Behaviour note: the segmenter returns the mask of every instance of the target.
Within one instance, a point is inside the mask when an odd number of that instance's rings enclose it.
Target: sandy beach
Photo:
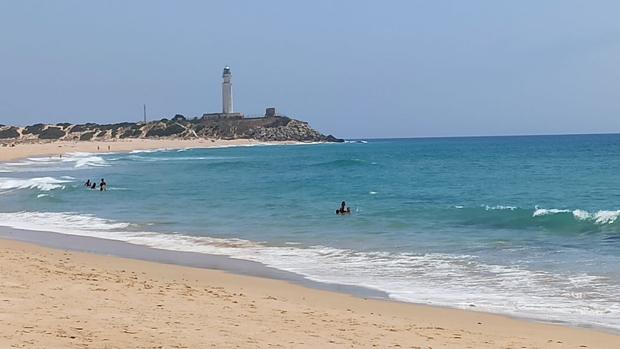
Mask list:
[[[59,157],[64,154],[75,152],[87,152],[91,153],[104,152],[127,152],[135,150],[168,149],[201,148],[236,146],[246,146],[266,144],[294,144],[298,142],[284,142],[270,143],[262,142],[251,139],[237,139],[231,140],[209,139],[126,139],[125,140],[107,141],[64,141],[29,143],[18,143],[13,146],[0,147],[0,161],[10,161],[28,157],[47,156]]]
[[[220,271],[48,248],[0,238],[0,347],[49,348],[293,348],[620,348],[620,336],[602,331],[541,323],[485,313],[371,299],[304,287],[285,281],[233,274]],[[259,142],[247,140],[222,141],[198,140],[133,140],[118,142],[60,142],[41,144],[21,144],[14,147],[0,148],[0,161],[14,160],[25,157],[55,155],[74,152],[117,152],[145,149],[255,145]]]
[[[554,1],[393,1],[388,3],[349,1],[53,1],[0,1],[1,61],[0,102],[0,349],[204,349],[347,349],[620,349],[620,80],[618,44],[620,1]]]
[[[620,336],[591,330],[538,323],[483,313],[359,298],[342,294],[305,288],[282,281],[236,275],[216,271],[44,248],[21,242],[0,239],[0,267],[2,278],[0,285],[0,347],[49,348],[257,348],[579,348],[619,348]]]

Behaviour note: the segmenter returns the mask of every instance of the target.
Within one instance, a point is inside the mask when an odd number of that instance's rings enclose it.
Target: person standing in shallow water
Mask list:
[[[102,177],[99,187],[100,185],[100,191],[107,191],[107,184]]]

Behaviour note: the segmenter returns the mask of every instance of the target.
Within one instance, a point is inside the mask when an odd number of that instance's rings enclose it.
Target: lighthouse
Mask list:
[[[223,114],[233,114],[233,105],[232,84],[231,79],[232,75],[229,66],[226,66],[223,71],[222,95],[223,109]]]
[[[222,78],[223,78],[222,87],[222,112],[216,113],[205,113],[202,118],[205,120],[226,120],[235,119],[235,120],[244,118],[244,113],[234,112],[233,105],[232,86],[232,82],[231,80],[232,76],[231,71],[229,66],[226,66],[223,71]]]

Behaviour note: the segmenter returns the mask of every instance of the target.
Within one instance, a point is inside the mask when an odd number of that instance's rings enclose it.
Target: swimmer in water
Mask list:
[[[348,207],[346,207],[346,202],[344,201],[342,201],[341,206],[340,208],[336,210],[336,214],[341,215],[350,214],[351,212],[350,208]]]

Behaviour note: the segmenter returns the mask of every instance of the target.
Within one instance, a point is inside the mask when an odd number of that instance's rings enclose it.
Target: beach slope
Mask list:
[[[358,298],[342,294],[305,288],[281,281],[229,274],[216,271],[44,248],[20,242],[0,239],[0,347],[59,348],[353,348],[620,348],[620,336],[591,330],[538,323],[482,313]]]

